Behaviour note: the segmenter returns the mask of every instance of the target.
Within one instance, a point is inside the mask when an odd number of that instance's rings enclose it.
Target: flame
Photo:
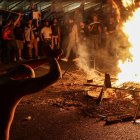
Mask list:
[[[125,23],[123,23],[122,29],[125,34],[128,38],[128,40],[131,46],[129,50],[132,55],[132,59],[131,61],[127,59],[124,63],[120,60],[119,63],[119,68],[121,69],[121,73],[118,74],[118,79],[117,83],[121,83],[130,81],[132,82],[136,82],[140,83],[140,26],[139,28],[140,22],[140,8],[136,9],[135,10]]]
[[[122,3],[125,8],[132,6],[134,4],[134,0],[122,0]]]

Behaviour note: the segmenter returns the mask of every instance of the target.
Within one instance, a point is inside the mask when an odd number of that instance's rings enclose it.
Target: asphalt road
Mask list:
[[[26,105],[23,101],[23,104],[19,106],[18,107],[16,112],[14,121],[11,129],[10,140],[139,140],[140,138],[140,124],[134,124],[131,122],[123,123],[119,123],[106,126],[104,121],[99,121],[99,122],[95,119],[94,118],[84,117],[76,110],[69,111],[65,110],[62,110],[58,109],[60,108],[47,106],[46,104],[34,105],[31,103],[26,103]],[[32,118],[28,119],[26,119],[30,116]]]
[[[10,140],[140,140],[140,124],[134,124],[131,122],[119,123],[106,126],[104,121],[99,121],[98,119],[90,117],[85,117],[81,114],[77,108],[73,108],[69,110],[66,110],[60,107],[50,105],[47,102],[57,96],[59,99],[59,93],[62,91],[67,91],[73,88],[81,89],[80,85],[82,81],[78,79],[75,73],[72,76],[67,73],[64,79],[49,88],[39,92],[35,95],[24,97],[24,98],[17,107],[14,120],[11,129],[10,136]],[[45,66],[35,71],[39,74],[46,70]],[[62,70],[64,67],[63,63],[61,64]],[[77,80],[74,79],[76,76]],[[67,66],[65,68],[67,68],[68,64]]]

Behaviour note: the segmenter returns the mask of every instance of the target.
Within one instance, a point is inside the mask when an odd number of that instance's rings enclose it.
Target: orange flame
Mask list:
[[[128,38],[129,43],[130,41],[131,46],[129,50],[132,55],[132,61],[129,61],[128,59],[123,63],[120,59],[119,63],[119,66],[121,70],[121,73],[118,74],[118,79],[117,83],[119,84],[125,82],[131,81],[132,82],[136,82],[140,83],[140,8],[139,8],[135,10],[125,23],[123,23],[122,29],[125,34]]]

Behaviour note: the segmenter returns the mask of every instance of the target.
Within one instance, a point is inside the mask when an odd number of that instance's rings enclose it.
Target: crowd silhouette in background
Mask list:
[[[49,54],[48,48],[50,47],[53,50],[61,48],[64,52],[61,60],[66,62],[70,60],[70,59],[74,61],[78,59],[78,47],[83,45],[87,47],[90,54],[95,53],[102,48],[107,49],[109,56],[117,56],[119,52],[118,53],[118,48],[126,45],[125,42],[117,42],[122,40],[122,35],[119,27],[121,26],[121,17],[120,10],[117,5],[113,0],[108,0],[107,2],[108,6],[107,6],[105,11],[94,12],[87,16],[80,8],[75,10],[73,13],[66,18],[60,19],[57,16],[50,20],[42,20],[38,23],[37,21],[32,18],[23,23],[21,19],[22,15],[19,14],[16,19],[10,19],[4,23],[1,27],[0,50],[1,62],[7,64],[15,62],[17,63],[21,62],[25,60],[38,59],[43,57],[47,57]],[[73,55],[74,53],[73,58],[70,57],[72,52]]]

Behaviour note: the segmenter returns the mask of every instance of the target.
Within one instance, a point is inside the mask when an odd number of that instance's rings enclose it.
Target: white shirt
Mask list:
[[[31,26],[29,27],[25,27],[24,33],[25,35],[25,39],[26,41],[30,41],[35,38],[33,31],[35,28]]]
[[[43,34],[44,39],[47,38],[45,39],[50,38],[51,38],[52,31],[50,27],[46,27],[46,26],[42,28],[41,31],[42,36]]]

